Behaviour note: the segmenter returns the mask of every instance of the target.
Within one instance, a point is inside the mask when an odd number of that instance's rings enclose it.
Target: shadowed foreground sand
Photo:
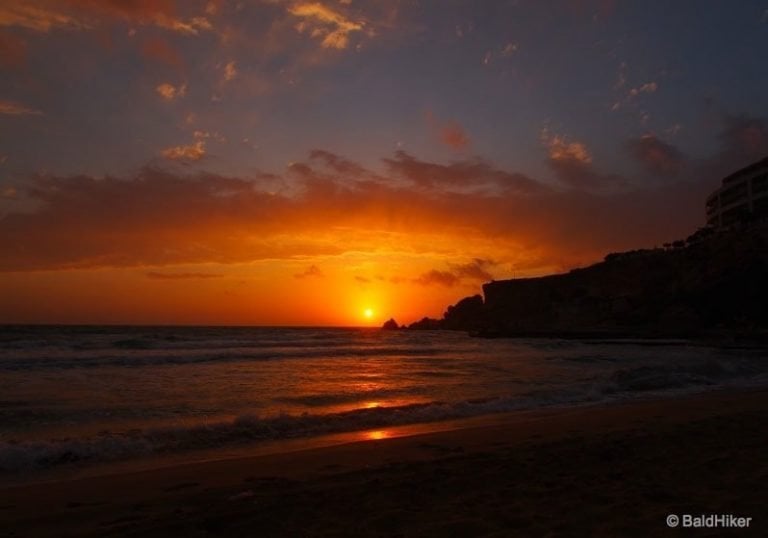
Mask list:
[[[187,465],[145,472],[0,489],[0,536],[261,536],[607,536],[768,536],[768,525],[763,514],[768,503],[768,391],[710,393],[683,399],[564,410],[555,409],[506,415],[503,424],[315,449],[295,453]],[[669,514],[731,514],[753,518],[749,529],[668,529],[665,518]]]

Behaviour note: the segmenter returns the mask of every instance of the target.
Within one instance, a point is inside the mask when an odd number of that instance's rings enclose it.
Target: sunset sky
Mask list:
[[[610,251],[649,247],[687,236],[704,223],[704,198],[726,174],[768,154],[768,1],[468,0],[251,0],[229,1],[114,0],[2,0],[0,12],[0,323],[168,323],[310,325],[378,325],[391,316],[402,322],[441,315],[447,305],[479,291],[484,281],[565,271],[597,261]]]

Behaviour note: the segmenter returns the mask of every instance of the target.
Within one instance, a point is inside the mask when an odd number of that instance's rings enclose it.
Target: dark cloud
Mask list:
[[[719,150],[712,156],[698,161],[688,168],[686,175],[690,180],[694,180],[713,188],[719,185],[722,178],[768,155],[768,121],[764,118],[741,115],[743,116],[725,116],[721,118],[721,128],[717,135],[720,146]]]
[[[387,158],[383,160],[389,171],[397,177],[405,179],[420,187],[427,188],[466,187],[494,187],[520,193],[531,193],[540,192],[547,189],[544,185],[528,177],[523,174],[501,170],[484,161],[477,159],[459,161],[446,165],[423,161],[418,159],[404,151],[396,151],[394,158]]]
[[[487,270],[497,264],[493,260],[475,258],[471,263],[456,265],[452,265],[452,270],[457,277],[480,281],[488,281],[493,279],[493,275]]]
[[[324,150],[316,149],[310,152],[310,159],[322,163],[334,172],[345,177],[352,177],[357,176],[358,180],[370,174],[366,169],[354,162]]]
[[[753,159],[768,154],[768,122],[763,118],[744,116],[726,118],[723,129],[718,136],[723,146],[723,152],[732,156]]]
[[[498,264],[491,260],[477,258],[466,264],[449,264],[450,270],[448,271],[435,269],[424,273],[411,281],[414,283],[427,286],[430,285],[440,285],[450,287],[461,283],[466,280],[477,282],[485,282],[495,279],[488,269]]]
[[[460,279],[452,272],[436,270],[431,270],[424,273],[414,280],[413,282],[424,286],[435,285],[440,285],[450,287],[459,283]]]
[[[650,246],[684,236],[703,223],[703,204],[711,184],[679,178],[650,188],[629,188],[608,192],[546,189],[534,180],[473,159],[442,165],[400,153],[386,160],[388,173],[381,177],[358,164],[327,152],[314,152],[307,161],[294,164],[280,180],[285,184],[296,181],[302,188],[270,193],[276,177],[246,179],[208,174],[186,175],[149,167],[130,178],[76,176],[62,177],[36,176],[17,186],[17,197],[35,211],[7,213],[0,219],[0,271],[110,266],[155,266],[204,262],[233,263],[301,256],[332,255],[369,249],[388,234],[422,242],[421,246],[402,245],[406,248],[432,248],[433,237],[449,237],[468,247],[455,258],[477,257],[470,262],[454,263],[415,278],[421,284],[453,285],[492,279],[496,264],[565,268],[602,258],[607,251]],[[490,187],[485,190],[452,191],[450,186],[480,184]],[[499,188],[522,182],[530,189]],[[349,180],[350,175],[369,178],[362,181]],[[317,274],[312,267],[306,277]]]
[[[638,138],[627,141],[627,147],[631,155],[651,173],[664,176],[672,176],[678,174],[686,163],[686,158],[677,148],[662,141],[652,134],[647,134]]]

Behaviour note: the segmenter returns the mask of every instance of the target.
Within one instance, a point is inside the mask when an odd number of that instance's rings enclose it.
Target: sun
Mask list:
[[[366,308],[363,312],[364,317],[369,320],[371,320],[373,317],[374,313],[373,309],[369,308]]]

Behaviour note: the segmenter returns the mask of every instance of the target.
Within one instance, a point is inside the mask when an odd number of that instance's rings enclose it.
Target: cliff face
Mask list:
[[[692,336],[722,331],[768,329],[768,224],[762,223],[745,229],[722,232],[705,237],[693,236],[686,242],[675,242],[676,248],[645,250],[609,255],[604,262],[563,274],[536,278],[496,281],[483,285],[485,300],[472,322],[461,328],[495,334],[623,334],[663,336]]]

